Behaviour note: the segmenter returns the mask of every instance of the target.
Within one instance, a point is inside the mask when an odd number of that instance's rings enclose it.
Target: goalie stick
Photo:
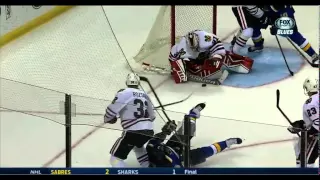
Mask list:
[[[292,127],[293,123],[292,122],[282,110],[279,105],[280,101],[280,91],[281,90],[277,89],[276,94],[277,102],[276,106],[277,108],[284,117]],[[299,133],[296,134],[300,137]]]
[[[223,70],[222,74],[220,78],[215,80],[211,80],[207,79],[197,76],[187,73],[188,80],[189,79],[193,80],[192,81],[204,83],[216,85],[221,85],[227,77],[228,77],[229,73],[227,70]],[[143,69],[147,71],[155,72],[159,74],[170,74],[172,70],[164,68],[155,66],[144,62],[142,64]]]

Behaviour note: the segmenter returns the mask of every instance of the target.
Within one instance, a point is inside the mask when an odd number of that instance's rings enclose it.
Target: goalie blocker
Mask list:
[[[209,57],[205,55],[200,55],[196,60],[184,59],[170,60],[172,71],[171,73],[172,77],[176,83],[182,83],[188,81],[188,77],[198,77],[204,81],[209,80],[213,81],[219,79],[223,74],[224,70],[229,70],[238,73],[249,73],[252,68],[253,64],[253,60],[248,57],[243,56],[231,53],[227,51],[225,55],[219,55],[217,54],[212,57],[207,58]],[[193,81],[193,79],[189,79],[189,80]]]

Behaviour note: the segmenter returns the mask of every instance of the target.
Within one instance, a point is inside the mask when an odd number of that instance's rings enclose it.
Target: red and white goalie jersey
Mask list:
[[[196,76],[205,79],[214,80],[220,78],[222,71],[222,67],[225,67],[230,70],[241,73],[248,73],[251,69],[253,62],[251,59],[238,55],[227,52],[224,47],[222,43],[216,35],[200,30],[196,30],[190,32],[181,39],[179,43],[173,46],[169,55],[169,60],[171,65],[172,71],[172,77],[176,83],[180,83],[188,81],[189,75]]]

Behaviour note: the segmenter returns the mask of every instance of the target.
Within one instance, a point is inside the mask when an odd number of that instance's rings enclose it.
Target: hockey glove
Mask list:
[[[277,28],[275,26],[271,26],[270,29],[270,34],[273,35],[277,35]]]
[[[264,14],[259,20],[261,24],[262,25],[260,25],[262,29],[266,29],[268,27],[269,23],[269,18]]]
[[[169,135],[174,131],[176,130],[177,126],[174,120],[170,121],[169,121],[161,128],[163,129],[161,129],[164,134]]]
[[[305,124],[303,120],[299,120],[294,122],[293,121],[292,126],[288,127],[287,129],[290,133],[294,134],[298,133],[303,129]]]
[[[286,129],[290,132],[290,133],[295,134],[299,133],[301,130],[300,128],[296,128],[291,126]]]
[[[111,124],[115,124],[117,121],[117,117],[114,117],[114,118],[108,121],[105,120],[105,123]]]

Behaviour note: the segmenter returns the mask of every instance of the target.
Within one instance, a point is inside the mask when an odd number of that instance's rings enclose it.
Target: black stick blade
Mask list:
[[[280,95],[280,90],[278,88],[276,92],[277,103],[277,107],[279,107]]]
[[[147,78],[143,76],[139,76],[141,81],[143,81],[148,82],[148,78]]]

